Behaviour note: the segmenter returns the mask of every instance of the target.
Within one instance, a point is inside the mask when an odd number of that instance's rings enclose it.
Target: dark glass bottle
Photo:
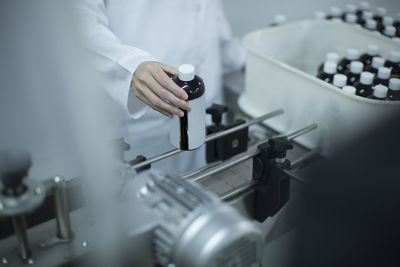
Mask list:
[[[391,80],[390,78],[389,85],[388,96],[388,100],[400,100],[400,79],[396,78],[392,78]]]
[[[333,80],[333,85],[339,88],[344,88],[342,87],[346,86],[347,82],[347,76],[343,74],[335,74]]]
[[[339,61],[337,69],[337,72],[340,73],[344,74],[349,67],[351,62],[357,60],[359,57],[359,53],[357,49],[356,49],[351,48],[346,50],[346,55],[343,59]]]
[[[396,28],[393,26],[388,26],[390,25],[386,26],[385,27],[382,34],[387,37],[392,38],[396,37]]]
[[[341,19],[343,13],[341,9],[339,7],[333,6],[331,6],[328,15],[326,18],[329,20],[337,19]]]
[[[322,72],[324,64],[326,63],[324,62],[333,62],[337,63],[339,59],[339,55],[336,53],[332,52],[328,52],[325,57],[325,61],[319,65],[318,69],[318,73]]]
[[[393,26],[394,20],[392,17],[388,16],[384,16],[381,23],[378,23],[377,28],[377,30],[383,34],[385,27],[386,26]]]
[[[318,73],[317,77],[322,80],[328,83],[332,83],[334,75],[336,74],[337,64],[333,62],[325,62],[322,72]]]
[[[374,79],[374,85],[378,85],[381,84],[387,86],[389,85],[389,81],[391,73],[391,69],[386,67],[380,67],[378,70],[378,72]]]
[[[356,94],[363,97],[368,97],[372,95],[373,90],[372,86],[374,75],[374,74],[367,72],[362,72],[360,78],[360,80],[355,83],[354,86],[356,89]]]
[[[357,24],[357,17],[356,15],[352,13],[347,13],[349,14],[346,14],[344,18],[344,22],[345,22],[349,24],[353,24],[353,25]]]
[[[384,66],[390,68],[391,70],[391,78],[400,78],[400,52],[391,52],[390,51],[388,60],[385,62]]]
[[[363,2],[365,1],[361,2],[360,1],[359,6],[356,12],[356,15],[360,17],[361,16],[363,11],[370,10],[370,4],[367,2]]]
[[[365,25],[367,20],[373,19],[373,13],[370,11],[363,11],[361,16],[357,19],[357,24],[361,25],[363,28]]]
[[[345,9],[342,15],[342,20],[345,21],[346,21],[346,17],[348,14],[352,14],[356,16],[357,6],[352,4],[346,4]]]
[[[364,26],[365,29],[372,31],[377,31],[377,27],[378,25],[377,21],[373,20],[367,20],[365,25]]]
[[[354,86],[354,85],[360,78],[360,76],[363,70],[363,63],[359,61],[352,61],[350,65],[350,69],[345,72],[345,74],[347,77],[347,85],[349,85]]]
[[[177,148],[183,150],[194,150],[201,146],[205,141],[205,95],[205,87],[202,79],[196,75],[194,66],[187,64],[179,65],[178,71],[179,71],[178,75],[173,78],[173,81],[187,93],[188,97],[187,101],[188,101],[191,108],[190,111],[184,111],[184,116],[182,117],[173,116],[170,125],[170,142]]]
[[[374,16],[373,19],[380,23],[381,23],[384,16],[386,15],[387,11],[386,9],[382,7],[378,7],[377,9],[376,7],[376,11]]]
[[[376,75],[380,67],[384,66],[385,62],[385,60],[383,58],[379,57],[374,57],[372,60],[372,61],[371,65],[364,66],[364,71],[369,72],[370,72]]]
[[[359,61],[361,61],[364,65],[365,66],[371,65],[373,57],[379,56],[379,50],[378,46],[371,44],[369,44],[365,53],[364,53],[360,56]]]
[[[388,88],[385,86],[380,84],[375,86],[372,95],[369,97],[376,100],[386,100],[388,92]]]

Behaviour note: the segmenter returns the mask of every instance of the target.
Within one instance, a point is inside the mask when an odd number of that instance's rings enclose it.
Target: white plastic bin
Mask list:
[[[394,112],[399,111],[400,101],[379,101],[346,94],[341,90],[316,78],[317,68],[325,58],[325,54],[330,51],[336,52],[343,57],[347,48],[358,48],[362,54],[366,49],[368,44],[374,44],[379,46],[381,55],[387,58],[389,51],[400,51],[400,44],[387,38],[355,26],[337,22],[307,20],[277,27],[258,30],[250,33],[244,37],[243,43],[247,52],[245,92],[239,97],[239,105],[242,110],[251,116],[258,116],[279,108],[284,108],[285,114],[266,121],[266,125],[280,132],[286,133],[303,127],[314,122],[318,124],[318,129],[295,140],[309,148],[322,145],[328,155],[337,144],[337,140],[342,142],[368,128]]]

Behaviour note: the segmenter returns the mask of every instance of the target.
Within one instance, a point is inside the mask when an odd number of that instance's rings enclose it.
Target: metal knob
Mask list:
[[[8,196],[18,196],[22,194],[27,190],[27,186],[24,183],[24,179],[28,176],[28,171],[31,165],[31,158],[28,152],[24,150],[4,150],[0,152],[0,178],[2,182],[3,186],[2,194]]]

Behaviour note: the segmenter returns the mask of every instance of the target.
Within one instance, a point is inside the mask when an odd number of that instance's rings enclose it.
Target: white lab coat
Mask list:
[[[135,97],[130,87],[131,80],[137,66],[144,61],[159,61],[176,67],[185,63],[193,64],[196,69],[196,73],[204,79],[206,90],[206,101],[208,106],[213,102],[219,103],[223,102],[222,93],[222,74],[238,70],[243,66],[245,55],[237,40],[233,39],[219,0],[77,0],[75,6],[85,38],[85,42],[95,55],[95,68],[101,73],[102,85],[114,102],[119,104],[114,107],[121,135],[132,145],[132,151],[126,155],[128,159],[139,154],[149,157],[172,148],[168,140],[169,126],[169,119],[154,110],[146,110],[145,104]],[[176,157],[165,160],[156,165],[160,166],[165,170],[179,173],[201,166],[205,162],[203,153],[185,152]]]

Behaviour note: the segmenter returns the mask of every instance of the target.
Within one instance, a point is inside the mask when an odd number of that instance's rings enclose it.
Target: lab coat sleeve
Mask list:
[[[105,12],[105,5],[103,0],[75,0],[74,7],[82,32],[84,43],[94,55],[93,59],[96,71],[100,73],[101,80],[101,84],[113,99],[122,106],[130,116],[136,119],[143,115],[147,111],[148,106],[136,97],[130,86],[133,75],[139,64],[145,61],[156,61],[154,57],[148,53],[140,49],[130,46],[122,44],[109,28],[109,22]]]
[[[246,53],[243,47],[238,39],[233,37],[230,26],[228,22],[224,13],[222,5],[219,0],[215,0],[218,24],[220,37],[220,42],[222,66],[224,74],[226,74],[240,70],[244,66],[245,62]]]

